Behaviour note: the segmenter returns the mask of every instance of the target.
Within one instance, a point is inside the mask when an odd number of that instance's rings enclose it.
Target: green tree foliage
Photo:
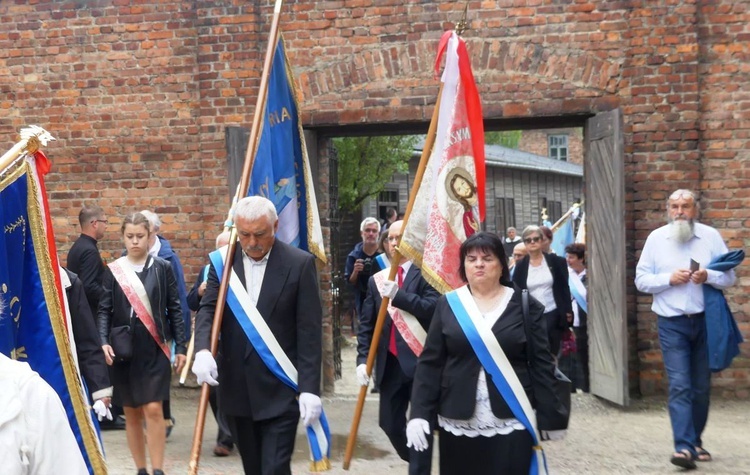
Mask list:
[[[485,132],[485,145],[501,145],[510,148],[517,149],[522,134],[522,130],[517,130],[513,131],[507,131]]]
[[[391,181],[394,173],[406,173],[408,169],[408,163],[418,139],[418,136],[368,136],[366,137],[351,137],[335,138],[333,142],[338,154],[338,176],[339,206],[342,212],[351,212],[357,210],[366,199],[376,195],[385,189],[385,185]]]

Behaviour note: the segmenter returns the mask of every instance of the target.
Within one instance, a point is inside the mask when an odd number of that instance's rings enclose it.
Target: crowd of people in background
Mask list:
[[[216,355],[212,355],[212,328],[226,252],[232,233],[217,235],[215,250],[187,293],[181,263],[169,242],[158,234],[162,222],[149,209],[122,217],[119,235],[125,252],[106,266],[97,248],[110,220],[99,206],[85,206],[79,213],[81,233],[69,252],[61,275],[80,367],[93,409],[103,428],[126,428],[126,439],[139,475],[163,475],[166,439],[173,424],[169,405],[171,373],[183,369],[189,337],[194,332],[196,354],[192,369],[199,384],[209,383],[211,404],[219,429],[214,455],[225,456],[238,449],[245,473],[289,474],[299,419],[315,434],[324,416],[321,402],[322,310],[314,256],[275,239],[279,220],[272,202],[258,196],[241,199],[235,207],[236,245]],[[565,341],[575,341],[576,364],[568,367],[575,389],[590,392],[587,253],[585,243],[569,243],[562,257],[549,250],[554,234],[549,227],[529,225],[520,233],[509,227],[504,237],[478,230],[462,242],[457,267],[464,286],[442,295],[429,284],[415,263],[397,253],[404,223],[395,209],[389,209],[385,223],[369,216],[360,223],[361,240],[346,259],[345,278],[354,289],[357,348],[356,378],[360,385],[369,386],[371,375],[366,363],[371,351],[377,351],[373,374],[380,391],[378,423],[412,475],[432,472],[433,433],[439,432],[439,466],[441,474],[533,473],[540,440],[557,440],[565,436],[571,408],[556,388],[561,379],[560,360],[567,355]],[[636,268],[636,288],[654,295],[653,310],[659,317],[659,339],[669,380],[669,411],[675,446],[670,463],[689,470],[712,459],[701,438],[708,414],[710,382],[705,319],[708,308],[700,290],[705,283],[720,290],[734,284],[732,267],[711,267],[730,254],[717,230],[696,222],[698,207],[694,193],[678,189],[668,199],[669,224],[650,234]],[[10,390],[0,393],[0,400],[19,411],[8,420],[42,437],[50,431],[35,431],[36,418],[19,416],[32,405],[41,408],[55,429],[55,440],[18,441],[39,470],[63,460],[74,474],[83,463],[64,417],[64,410],[47,385],[27,367],[0,355],[0,378]],[[388,305],[377,348],[372,347],[380,305]],[[259,337],[269,350],[256,350]],[[692,257],[688,267],[683,267],[686,254]],[[190,311],[196,312],[194,331]]]

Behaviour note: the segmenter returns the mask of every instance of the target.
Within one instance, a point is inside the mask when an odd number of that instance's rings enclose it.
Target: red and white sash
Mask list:
[[[147,292],[143,284],[134,271],[126,256],[124,256],[109,264],[110,269],[136,314],[147,329],[159,347],[161,348],[168,360],[171,360],[171,351],[169,345],[160,338],[152,312],[152,308],[150,302]]]
[[[403,310],[397,308],[392,305],[392,301],[389,300],[388,311],[396,328],[414,354],[419,357],[422,353],[427,334],[415,316]],[[387,268],[380,271],[373,276],[375,283],[379,288],[388,277],[391,270]]]

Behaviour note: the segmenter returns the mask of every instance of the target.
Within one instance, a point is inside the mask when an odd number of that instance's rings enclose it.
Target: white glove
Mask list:
[[[395,297],[399,289],[398,285],[396,282],[389,280],[384,280],[378,287],[381,298],[389,298],[391,301]]]
[[[540,435],[542,440],[547,440],[554,441],[561,440],[565,438],[567,434],[567,429],[561,430],[552,430],[548,431],[542,430]]]
[[[366,370],[366,364],[361,364],[356,367],[356,372],[357,380],[360,386],[369,386],[369,377]]]
[[[195,354],[195,358],[192,367],[192,372],[196,375],[198,384],[207,383],[212,386],[216,386],[220,383],[215,379],[218,377],[217,365],[214,358],[209,350],[201,350]]]
[[[318,396],[311,393],[302,392],[299,397],[299,402],[300,418],[302,419],[305,426],[309,426],[318,421],[322,412],[322,404],[321,400]]]
[[[416,418],[409,421],[406,428],[407,446],[419,452],[426,450],[429,446],[427,436],[430,432],[430,427],[428,421],[420,418]]]
[[[97,416],[98,421],[102,421],[105,418],[111,421],[113,417],[109,408],[104,403],[101,399],[94,402],[92,408]]]

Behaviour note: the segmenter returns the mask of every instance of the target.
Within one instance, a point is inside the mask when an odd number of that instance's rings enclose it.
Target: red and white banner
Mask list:
[[[460,245],[469,236],[480,229],[479,224],[485,217],[485,173],[484,134],[481,104],[475,83],[465,42],[454,32],[450,31],[445,33],[441,39],[436,60],[436,73],[444,55],[446,59],[442,76],[443,88],[439,111],[435,142],[399,245],[399,251],[419,265],[426,280],[443,294],[464,284],[458,274]]]

